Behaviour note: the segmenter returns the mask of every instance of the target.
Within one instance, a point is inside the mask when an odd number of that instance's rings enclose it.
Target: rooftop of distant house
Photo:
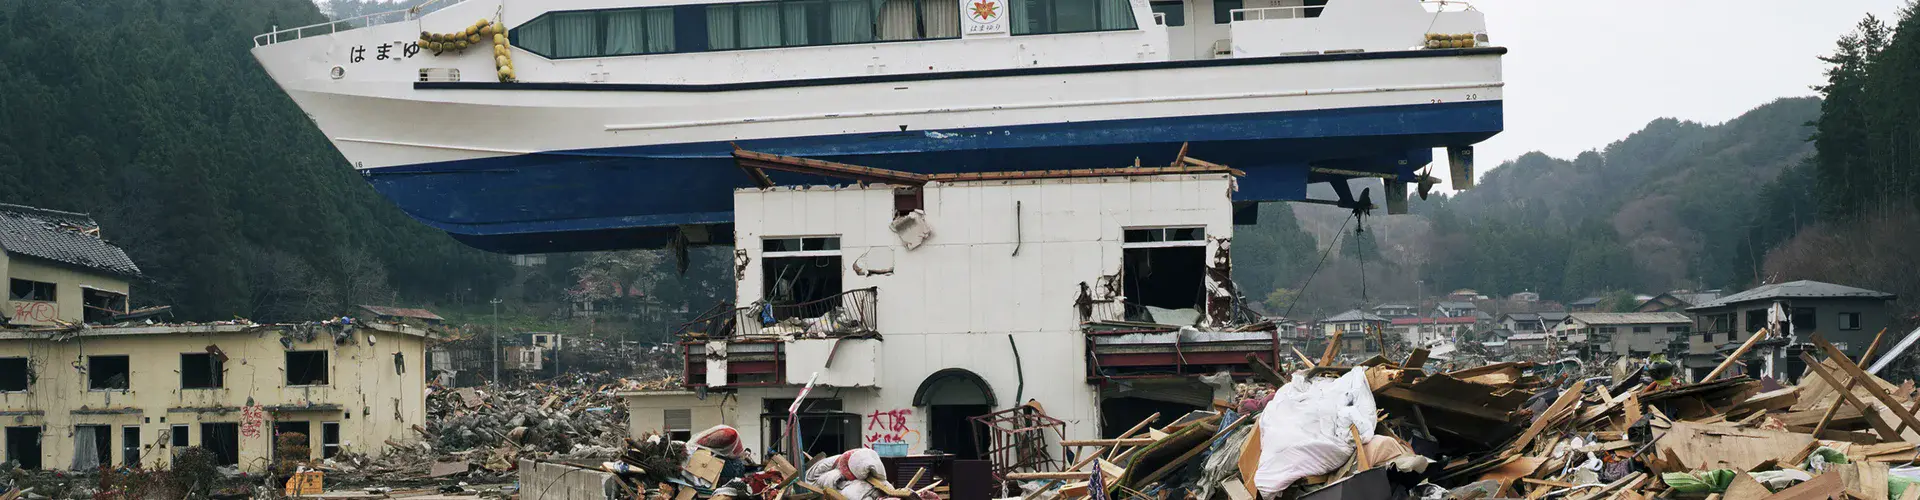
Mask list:
[[[1841,285],[1808,280],[1764,285],[1748,290],[1704,303],[1696,304],[1688,310],[1711,308],[1748,302],[1779,299],[1804,298],[1856,298],[1890,300],[1896,298],[1896,294]]]
[[[379,316],[406,318],[417,319],[431,321],[444,321],[444,319],[436,314],[425,309],[417,308],[404,308],[368,305],[361,305],[360,307]]]
[[[1508,341],[1528,341],[1543,340],[1549,337],[1549,334],[1541,333],[1528,333],[1526,334],[1515,334],[1508,337]]]
[[[1388,320],[1379,316],[1357,310],[1352,310],[1324,319],[1323,322],[1340,322],[1371,321],[1386,322]]]
[[[141,272],[122,249],[102,238],[98,224],[87,214],[61,211],[9,204],[0,204],[0,248],[8,252],[132,277],[141,277]]]
[[[1654,324],[1687,323],[1692,322],[1685,314],[1674,312],[1636,313],[1605,313],[1597,312],[1589,313],[1570,313],[1570,319],[1591,325],[1631,325]]]
[[[106,337],[144,335],[174,335],[289,331],[304,332],[362,329],[389,334],[397,334],[428,338],[439,338],[440,331],[411,325],[361,320],[333,320],[303,323],[262,324],[243,319],[214,322],[166,324],[129,323],[113,325],[31,327],[0,330],[0,340],[50,339],[59,340],[75,337]]]
[[[1398,326],[1431,324],[1436,325],[1451,325],[1474,324],[1477,319],[1473,317],[1443,317],[1433,317],[1423,318],[1419,317],[1399,318],[1392,320],[1392,324]]]
[[[1437,304],[1437,307],[1443,309],[1477,309],[1477,305],[1472,302],[1466,301],[1442,301]]]
[[[1591,306],[1598,305],[1603,299],[1596,297],[1586,297],[1572,302],[1571,305],[1576,306]]]

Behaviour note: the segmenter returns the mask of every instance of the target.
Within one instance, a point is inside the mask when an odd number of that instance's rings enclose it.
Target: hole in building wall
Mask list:
[[[1202,246],[1178,246],[1180,247],[1126,248],[1123,255],[1123,293],[1129,303],[1128,320],[1149,321],[1171,324],[1191,324],[1191,321],[1155,321],[1147,307],[1170,310],[1193,309],[1196,318],[1206,295],[1204,291],[1206,248]]]
[[[239,465],[239,423],[201,423],[200,427],[201,435],[201,447],[213,453],[216,459],[216,465]]]
[[[842,277],[841,256],[774,257],[767,258],[762,261],[765,272],[763,283],[763,295],[768,303],[777,306],[809,303],[830,298],[842,292]]]
[[[84,321],[88,323],[109,323],[115,315],[125,313],[127,309],[127,295],[115,292],[82,287],[82,299],[85,307],[83,317]]]
[[[286,356],[286,383],[291,386],[300,385],[325,385],[329,384],[327,351],[287,351]]]
[[[89,388],[95,390],[125,390],[129,388],[130,372],[130,364],[129,357],[124,355],[116,356],[88,356],[88,370]]]

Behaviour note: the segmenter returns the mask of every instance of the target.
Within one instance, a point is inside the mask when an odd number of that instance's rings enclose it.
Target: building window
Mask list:
[[[326,351],[287,351],[286,356],[286,386],[302,386],[325,385],[329,383],[328,373],[329,369]]]
[[[28,301],[51,302],[57,300],[56,287],[53,283],[35,281],[20,279],[10,279],[10,301]]]
[[[1840,330],[1859,330],[1862,328],[1861,323],[1861,313],[1855,312],[1844,312],[1838,314]]]
[[[1633,333],[1651,333],[1652,329],[1650,326],[1637,326],[1632,329]]]
[[[1013,24],[1013,34],[1018,35],[1125,30],[1137,29],[1131,10],[1130,2],[1123,0],[1013,0],[1010,5]]]
[[[1617,327],[1598,327],[1598,332],[1602,334],[1612,334],[1617,332]]]
[[[813,237],[763,238],[763,300],[772,307],[770,313],[774,322],[791,317],[816,317],[824,312],[812,307],[788,307],[821,303],[842,293],[842,265],[839,236]]]
[[[1229,24],[1231,21],[1231,10],[1243,9],[1244,0],[1215,0],[1213,4],[1213,12],[1214,24]]]
[[[127,298],[126,294],[87,287],[81,287],[83,307],[84,305],[83,320],[88,323],[109,323],[114,316],[127,312]]]
[[[28,392],[33,378],[28,358],[0,358],[0,392]]]
[[[1817,312],[1815,308],[1792,308],[1790,315],[1790,319],[1793,331],[1804,333],[1813,332],[1818,328],[1817,323]]]
[[[785,0],[775,1],[547,13],[510,31],[514,46],[553,59],[865,43],[892,41],[959,38],[960,34],[960,5],[950,0]]]
[[[130,367],[129,357],[124,355],[112,355],[108,356],[88,356],[88,381],[90,390],[110,390],[125,391],[129,389]]]
[[[141,464],[141,450],[142,446],[140,426],[122,426],[122,450],[123,454],[122,465],[126,467],[133,467]]]
[[[182,353],[181,358],[181,388],[186,389],[210,389],[223,387],[224,369],[224,362],[220,357],[207,353]]]
[[[178,453],[180,449],[190,447],[190,425],[176,424],[171,426],[169,433],[170,444],[174,449],[174,453]]]
[[[1748,333],[1754,333],[1766,327],[1767,321],[1767,311],[1763,309],[1746,311],[1745,316],[1745,331]]]
[[[43,453],[41,445],[42,428],[37,426],[30,427],[7,427],[5,431],[5,438],[6,460],[15,463],[19,469],[28,470],[38,470],[42,468],[42,459]]]
[[[690,441],[692,434],[691,409],[665,409],[663,415],[664,430],[667,437],[675,441]]]
[[[340,452],[341,445],[340,426],[340,422],[322,422],[322,458],[331,458]]]
[[[1152,10],[1163,17],[1165,26],[1174,27],[1183,26],[1186,24],[1185,15],[1185,5],[1183,0],[1177,0],[1173,1],[1155,1],[1151,3]]]
[[[1669,334],[1685,334],[1691,332],[1691,326],[1680,325],[1678,326],[1669,326],[1667,330]]]

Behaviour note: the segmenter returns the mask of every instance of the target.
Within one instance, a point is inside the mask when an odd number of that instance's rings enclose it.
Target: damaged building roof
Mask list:
[[[98,224],[87,214],[50,210],[11,204],[0,204],[0,248],[8,252],[135,277],[141,276],[141,272],[122,249],[108,242],[100,236]]]
[[[1740,303],[1765,300],[1793,298],[1862,298],[1890,300],[1896,298],[1895,294],[1841,285],[1808,280],[1765,285],[1708,302],[1696,305],[1688,310],[1695,310],[1718,307]]]
[[[1388,320],[1382,317],[1355,309],[1321,320],[1324,322],[1343,322],[1368,321],[1387,322]]]
[[[403,308],[368,305],[360,305],[361,308],[379,316],[420,319],[434,321],[443,321],[445,319],[428,310],[420,308]]]
[[[77,337],[100,337],[134,335],[163,335],[290,331],[313,331],[324,328],[341,328],[340,324],[331,321],[303,323],[261,324],[243,320],[209,323],[171,324],[127,324],[123,325],[75,327],[71,326],[24,328],[0,330],[0,340],[52,339],[61,340]],[[354,320],[350,328],[362,328],[386,334],[402,334],[432,339],[439,337],[439,331],[410,325]]]

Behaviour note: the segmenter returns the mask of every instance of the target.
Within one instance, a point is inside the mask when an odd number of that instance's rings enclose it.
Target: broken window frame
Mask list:
[[[811,235],[809,236],[765,236],[761,237],[762,245],[762,258],[785,257],[799,257],[838,256],[842,255],[841,237],[837,235]],[[785,247],[784,242],[790,242],[798,246],[799,250],[779,249],[772,249],[778,243]]]
[[[663,434],[675,441],[690,441],[693,432],[692,417],[692,410],[683,408],[662,409],[662,426]],[[676,428],[676,423],[682,424]]]
[[[288,350],[283,357],[283,382],[286,387],[324,387],[330,385],[331,379],[330,352],[325,350]],[[312,355],[317,354],[321,358],[318,364],[321,370],[316,383],[296,383],[293,356],[298,355]],[[312,378],[302,379],[306,382],[315,382]]]
[[[129,392],[131,384],[131,360],[129,355],[121,354],[113,354],[109,355],[87,355],[87,386],[89,391],[98,392]],[[97,372],[103,369],[98,363],[111,358],[121,358],[126,368],[124,374],[124,386],[118,387],[98,387],[98,383],[102,382]],[[111,382],[110,375],[107,381]]]
[[[32,302],[57,302],[58,294],[58,285],[54,283],[18,278],[10,278],[9,301]]]
[[[26,393],[30,392],[35,378],[30,359],[25,357],[0,357],[0,366],[7,364],[11,364],[17,361],[21,370],[20,379],[23,383],[18,390],[6,388],[4,384],[0,384],[0,393]]]
[[[1172,226],[1136,227],[1122,227],[1122,248],[1156,248],[1206,246],[1206,227],[1202,225],[1176,225]]]
[[[185,390],[224,389],[224,363],[219,357],[207,352],[201,351],[199,352],[185,352],[180,354],[180,388]],[[189,383],[189,374],[186,367],[199,363],[188,359],[191,356],[206,356],[209,365],[211,385],[194,385]]]
[[[80,286],[83,311],[83,320],[88,323],[106,323],[111,321],[114,316],[126,313],[128,309],[128,295],[124,293],[83,285]]]
[[[1854,331],[1862,329],[1862,313],[1856,312],[1840,312],[1838,315],[1839,330],[1846,331]]]

